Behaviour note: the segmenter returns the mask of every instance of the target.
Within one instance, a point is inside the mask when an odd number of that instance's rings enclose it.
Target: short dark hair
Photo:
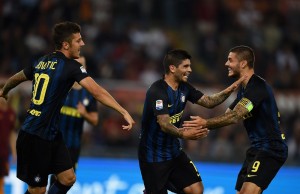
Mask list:
[[[59,23],[58,23],[54,26],[53,31],[53,38],[55,49],[59,49],[58,50],[62,48],[62,43],[64,42],[68,42],[70,43],[72,39],[72,35],[76,33],[80,33],[81,31],[81,26],[76,23],[75,23],[67,21]]]
[[[253,49],[248,46],[242,45],[241,45],[231,48],[229,52],[232,52],[237,54],[237,57],[239,61],[246,60],[248,65],[250,68],[254,68],[255,59],[255,55],[254,54]]]
[[[169,51],[165,56],[163,62],[164,69],[166,74],[170,72],[169,66],[172,65],[178,67],[179,63],[180,65],[182,61],[186,59],[190,59],[192,58],[190,54],[186,51],[181,49],[176,49]]]

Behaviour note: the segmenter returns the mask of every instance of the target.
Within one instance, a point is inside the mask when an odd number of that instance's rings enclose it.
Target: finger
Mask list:
[[[198,123],[192,122],[186,122],[181,126],[186,127],[200,127],[196,124]]]
[[[194,120],[192,121],[184,121],[184,124],[196,124],[198,122]]]
[[[131,126],[129,125],[122,125],[122,129],[125,130],[130,130],[131,128]]]
[[[200,117],[198,116],[190,116],[191,119],[194,120]]]
[[[189,130],[193,128],[189,127],[185,127],[187,126],[183,127],[184,130]]]

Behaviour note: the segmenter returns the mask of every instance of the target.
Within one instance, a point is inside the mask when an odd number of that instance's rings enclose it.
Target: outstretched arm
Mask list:
[[[184,121],[183,127],[185,128],[183,129],[189,129],[197,127],[205,127],[211,129],[219,128],[228,125],[237,123],[238,121],[243,119],[249,112],[247,108],[240,104],[237,104],[233,110],[228,109],[225,113],[225,114],[215,117],[207,119],[202,118],[198,116],[191,116],[191,119],[193,120],[188,121]]]
[[[163,114],[165,115],[158,115],[157,117],[157,121],[159,124],[163,132],[164,131],[166,133],[173,135],[172,136],[184,139],[196,140],[197,139],[203,138],[207,136],[209,131],[207,128],[198,127],[194,127],[194,128],[190,130],[186,130],[182,128],[178,128],[172,124],[170,122],[170,116],[167,114]]]
[[[208,96],[209,95],[204,95],[197,101],[197,105],[198,104],[204,107],[209,108],[213,108],[218,105],[225,101],[231,94],[231,93],[237,89],[242,82],[243,81],[245,80],[245,77],[243,77],[241,78],[222,91],[218,93]]]
[[[130,130],[135,122],[134,121],[130,115],[114,98],[109,94],[107,90],[106,90],[95,82],[91,77],[87,77],[82,80],[78,83],[90,92],[96,100],[105,105],[117,111],[121,114],[122,114],[124,118],[128,123],[128,125],[123,125],[122,128],[125,129]]]
[[[2,97],[6,99],[7,99],[9,91],[14,88],[21,83],[29,79],[25,76],[25,75],[23,71],[23,70],[10,77],[11,78],[9,78],[3,87],[0,91],[0,97]]]

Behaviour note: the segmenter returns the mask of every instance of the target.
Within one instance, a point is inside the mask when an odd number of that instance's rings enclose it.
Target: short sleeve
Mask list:
[[[193,103],[196,103],[204,94],[200,91],[198,90],[190,84],[188,83],[187,82],[187,87],[189,91],[189,94],[187,100],[188,100]]]
[[[78,62],[74,60],[70,63],[69,69],[70,67],[71,76],[75,81],[79,83],[81,80],[87,77],[89,77],[89,76],[85,68]]]
[[[247,89],[245,92],[244,97],[248,99],[250,101],[251,101],[254,107],[258,106],[266,96],[266,90],[264,90],[264,88],[262,84],[258,85],[256,85],[254,89],[254,85],[252,85],[248,88]]]
[[[24,73],[27,79],[32,80],[33,80],[33,66],[31,65],[27,65],[23,70]]]
[[[154,115],[156,115],[169,114],[168,107],[168,99],[167,92],[165,87],[160,87],[157,85],[155,85],[150,88],[148,92],[149,102],[154,113]],[[161,84],[160,86],[162,86]]]

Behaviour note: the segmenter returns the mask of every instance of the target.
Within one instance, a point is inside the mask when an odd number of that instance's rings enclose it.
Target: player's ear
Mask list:
[[[174,72],[176,68],[175,65],[171,65],[169,66],[170,72]]]
[[[69,43],[68,42],[64,42],[63,41],[62,46],[65,50],[68,50],[69,48]]]
[[[245,68],[247,65],[247,61],[246,60],[242,60],[240,64],[241,64],[242,68]]]

